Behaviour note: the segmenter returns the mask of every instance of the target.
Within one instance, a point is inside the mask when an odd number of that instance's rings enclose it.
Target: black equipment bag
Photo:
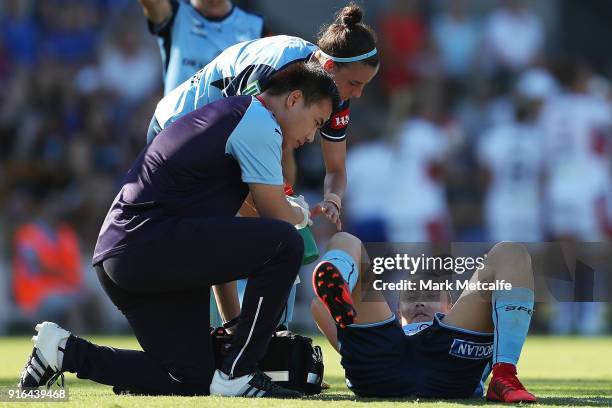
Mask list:
[[[312,339],[287,331],[278,331],[272,337],[265,355],[259,364],[259,369],[271,377],[274,383],[289,389],[300,391],[307,395],[313,395],[321,393],[324,368],[322,352],[320,346],[312,346]],[[223,327],[212,330],[211,336],[216,368],[219,369],[233,337]]]

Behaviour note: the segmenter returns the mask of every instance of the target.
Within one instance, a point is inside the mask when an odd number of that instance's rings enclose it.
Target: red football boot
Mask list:
[[[517,377],[516,366],[506,363],[498,363],[493,366],[493,371],[492,378],[489,384],[486,399],[492,401],[498,401],[506,403],[531,402],[536,402],[536,397],[525,389]]]
[[[338,326],[344,328],[348,325],[352,324],[356,315],[348,284],[343,278],[340,272],[331,262],[323,261],[315,268],[312,277],[312,282],[315,293],[325,306]]]

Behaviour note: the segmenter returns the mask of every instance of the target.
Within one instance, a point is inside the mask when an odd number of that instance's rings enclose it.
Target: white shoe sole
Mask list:
[[[247,375],[230,380],[222,379],[220,370],[216,370],[210,385],[210,395],[229,396],[241,396],[248,387],[249,389],[248,383],[254,375]]]

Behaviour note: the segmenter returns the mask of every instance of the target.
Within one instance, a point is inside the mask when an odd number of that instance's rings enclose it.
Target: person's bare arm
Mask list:
[[[325,215],[330,221],[336,225],[338,232],[342,227],[340,217],[341,203],[347,184],[346,161],[346,141],[338,142],[332,142],[322,139],[322,147],[326,170],[326,174],[324,182],[324,199],[313,208],[313,215]]]
[[[249,186],[255,208],[260,217],[267,218],[272,218],[282,220],[294,225],[301,224],[304,220],[304,213],[298,208],[293,206],[288,202],[282,185],[272,185],[252,183]]]
[[[138,0],[142,7],[145,17],[153,23],[157,25],[162,23],[170,17],[172,13],[172,7],[169,0]]]
[[[332,142],[322,139],[321,141],[323,154],[326,170],[326,175],[324,189],[324,194],[333,193],[342,198],[345,192],[347,184],[346,161],[346,141],[336,142]]]

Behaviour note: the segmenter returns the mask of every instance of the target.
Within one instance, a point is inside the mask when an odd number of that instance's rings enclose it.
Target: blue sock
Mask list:
[[[332,263],[340,272],[345,281],[347,282],[351,291],[353,290],[358,280],[359,274],[359,266],[355,260],[346,252],[342,250],[334,249],[325,253],[321,259],[321,261],[327,261]]]
[[[516,365],[520,356],[521,350],[527,336],[534,304],[534,293],[532,289],[520,287],[515,287],[510,290],[503,290],[495,291],[492,296],[492,317],[495,328],[494,339],[493,360],[493,364],[502,362]]]
[[[281,320],[279,325],[283,325],[289,329],[289,323],[292,321],[295,303],[296,298],[297,284],[294,283],[291,290],[285,307],[281,316]]]

